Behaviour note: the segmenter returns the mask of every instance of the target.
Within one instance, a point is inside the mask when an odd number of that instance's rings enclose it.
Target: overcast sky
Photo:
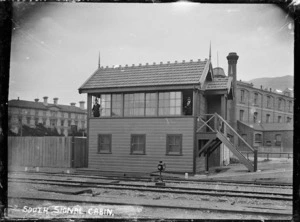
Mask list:
[[[222,66],[227,74],[227,56],[229,52],[236,52],[239,56],[237,67],[237,78],[247,81],[254,78],[293,75],[294,22],[281,9],[276,6],[268,4],[205,4],[194,3],[141,4],[124,4],[50,3],[37,3],[30,5],[26,3],[14,3],[13,32],[11,54],[9,99],[33,100],[38,97],[42,101],[42,96],[48,96],[51,104],[54,97],[59,97],[58,103],[63,104],[74,102],[78,105],[80,100],[86,100],[86,94],[79,94],[78,89],[97,68],[99,50],[101,55],[101,66],[125,65],[166,62],[208,58],[210,41],[211,41],[213,67]]]

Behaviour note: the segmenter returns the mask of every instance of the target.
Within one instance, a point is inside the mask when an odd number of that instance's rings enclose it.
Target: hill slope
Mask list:
[[[285,75],[287,76],[277,77],[265,77],[253,79],[247,82],[250,82],[254,84],[254,87],[259,88],[262,84],[263,88],[266,88],[279,89],[283,90],[287,88],[294,88],[294,77],[290,75]]]

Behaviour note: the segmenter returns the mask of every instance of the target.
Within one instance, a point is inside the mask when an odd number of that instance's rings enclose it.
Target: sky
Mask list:
[[[293,75],[294,53],[294,22],[287,14],[275,5],[267,4],[222,4],[178,3],[151,4],[133,3],[128,4],[102,3],[20,3],[14,2],[11,51],[9,99],[17,99],[33,101],[38,97],[42,102],[44,96],[49,96],[48,102],[53,103],[53,97],[59,97],[58,104],[69,104],[74,101],[78,107],[80,101],[87,101],[87,94],[78,94],[78,88],[97,70],[99,53],[101,66],[125,65],[166,62],[195,60],[208,58],[210,42],[213,68],[219,66],[224,68],[226,75],[228,67],[226,56],[231,52],[236,52],[239,56],[237,67],[237,79],[247,81],[255,78]]]

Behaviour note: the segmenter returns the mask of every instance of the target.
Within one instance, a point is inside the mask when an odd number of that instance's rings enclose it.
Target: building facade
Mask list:
[[[10,100],[8,103],[9,127],[11,131],[21,136],[22,134],[21,126],[26,125],[33,128],[38,124],[43,124],[47,128],[56,128],[58,133],[62,135],[67,136],[71,134],[71,125],[76,125],[78,130],[82,131],[86,131],[87,125],[87,112],[84,106],[85,102],[80,100],[80,107],[76,107],[76,103],[72,103],[69,105],[64,105],[58,104],[58,98],[54,98],[52,103],[48,103],[48,98],[46,95],[43,102],[39,102],[39,99],[35,99],[35,102],[30,101],[18,100]]]
[[[219,67],[213,69],[210,59],[182,62],[150,64],[129,66],[99,67],[96,71],[79,89],[79,93],[87,93],[87,108],[88,112],[87,121],[89,158],[88,163],[89,167],[105,171],[142,172],[151,172],[156,171],[156,166],[159,161],[165,162],[169,171],[198,173],[202,171],[206,171],[212,166],[227,165],[232,152],[250,171],[257,171],[257,159],[252,163],[240,152],[247,150],[257,156],[256,142],[251,138],[256,136],[253,125],[268,121],[272,124],[277,121],[281,121],[275,124],[288,125],[293,119],[293,100],[290,96],[260,89],[255,89],[252,85],[237,81],[236,65],[239,57],[236,53],[230,53],[227,57],[228,63],[228,76],[226,76],[223,69]],[[262,137],[269,138],[274,131],[268,130]],[[249,138],[243,135],[249,133]]]
[[[271,147],[278,152],[292,152],[293,144],[293,115],[294,103],[293,92],[290,88],[283,91],[269,88],[269,89],[261,87],[256,89],[252,84],[239,81],[237,84],[237,110],[236,117],[238,121],[238,130],[242,135],[252,146],[256,147],[261,151],[269,150]]]

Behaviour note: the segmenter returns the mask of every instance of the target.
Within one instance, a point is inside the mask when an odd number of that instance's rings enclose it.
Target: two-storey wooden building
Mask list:
[[[109,67],[99,67],[95,72],[79,89],[79,93],[87,93],[88,125],[89,168],[93,168],[105,171],[142,172],[154,172],[159,161],[165,162],[168,171],[185,172],[197,172],[207,170],[208,166],[217,166],[228,160],[229,156],[226,147],[230,149],[251,171],[255,170],[255,164],[249,161],[238,151],[237,140],[245,142],[236,132],[236,115],[234,102],[236,79],[236,65],[238,57],[235,53],[231,53],[227,56],[229,76],[219,75],[216,70],[215,76],[210,59],[205,60],[159,63],[140,65]],[[101,106],[99,117],[93,116],[93,107],[96,99]],[[249,149],[254,151],[248,144]]]

